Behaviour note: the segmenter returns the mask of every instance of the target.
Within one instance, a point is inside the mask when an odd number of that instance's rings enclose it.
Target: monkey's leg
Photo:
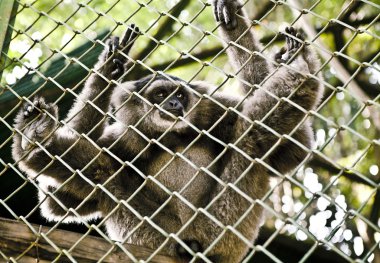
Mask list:
[[[83,203],[83,199],[79,199],[68,191],[68,189],[64,186],[59,189],[52,186],[45,185],[41,179],[39,179],[39,185],[41,189],[39,189],[39,200],[41,203],[41,213],[47,220],[54,221],[64,220],[66,222],[78,222],[85,221],[98,218],[102,216],[101,212],[99,212],[98,204],[97,200],[92,198]],[[75,209],[76,213],[74,213],[68,210],[70,208]],[[78,214],[80,218],[76,215]]]
[[[103,131],[104,125],[106,118],[103,112],[107,112],[110,104],[110,99],[113,89],[113,84],[110,80],[117,80],[124,72],[128,60],[127,56],[133,44],[137,37],[139,30],[133,23],[127,30],[121,40],[117,37],[112,37],[106,42],[106,46],[104,50],[101,54],[93,72],[91,74],[85,83],[84,88],[75,102],[66,119],[68,126],[80,133],[87,133],[96,126],[98,126],[88,135],[92,138],[95,139],[99,138]],[[99,109],[97,109],[89,103],[91,102]],[[64,133],[67,130],[63,129]]]
[[[262,51],[262,46],[257,40],[252,31],[247,15],[241,7],[240,2],[236,0],[214,0],[213,3],[214,14],[217,22],[221,22],[219,33],[225,42],[225,46],[228,46],[226,50],[231,64],[232,64],[240,79],[245,92],[248,92],[253,84],[260,84],[265,78],[271,70],[271,65],[266,60],[260,52]]]
[[[113,174],[115,165],[110,157],[104,154],[85,138],[58,137],[56,131],[57,125],[58,110],[55,105],[45,103],[44,98],[35,98],[32,106],[25,102],[25,105],[16,116],[15,126],[16,132],[14,136],[12,148],[12,154],[21,169],[30,177],[34,178],[42,174],[47,177],[53,178],[57,185],[65,184],[67,190],[80,199],[85,197],[94,189],[92,183],[102,183]],[[49,180],[46,180],[46,184],[49,185]]]

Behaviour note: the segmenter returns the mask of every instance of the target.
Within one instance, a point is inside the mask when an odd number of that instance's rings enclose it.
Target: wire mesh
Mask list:
[[[226,43],[217,31],[221,25],[213,19],[212,4],[205,1],[141,1],[97,0],[24,1],[16,0],[18,6],[15,24],[6,25],[12,33],[9,50],[0,54],[5,59],[0,97],[1,108],[0,175],[0,216],[15,219],[30,227],[37,239],[44,239],[60,254],[53,260],[60,261],[62,254],[73,262],[78,261],[70,253],[88,235],[98,235],[113,246],[99,261],[103,261],[117,246],[131,261],[150,262],[175,241],[193,256],[191,261],[219,262],[209,255],[229,232],[250,250],[243,261],[276,262],[380,262],[380,175],[379,171],[380,145],[379,85],[380,81],[379,1],[306,1],[300,0],[278,1],[257,0],[244,2],[243,7],[248,13],[251,26],[241,37],[252,31],[264,46],[261,50],[248,50],[237,41]],[[275,63],[269,53],[285,44],[283,30],[288,24],[304,29],[308,45],[317,52],[322,62],[322,79],[316,74],[308,76],[321,83],[325,88],[322,100],[316,109],[308,110],[291,100],[298,87],[287,98],[268,93],[279,102],[260,119],[253,119],[241,112],[241,105],[275,75],[276,71],[271,72],[260,84],[251,85],[239,74],[248,61],[239,69],[234,69],[228,62],[226,51],[232,47],[237,47],[253,57]],[[178,80],[171,75],[182,78],[181,85],[188,89],[200,79],[216,85],[210,94],[193,91],[193,95],[200,99],[188,113],[195,112],[201,99],[207,99],[224,112],[209,129],[199,128],[185,117],[180,117],[156,138],[142,132],[140,128],[155,109],[165,111],[161,104],[152,103],[139,92],[135,92],[117,108],[103,110],[98,103],[114,86],[122,88],[123,81],[141,79],[150,73],[179,87]],[[120,35],[132,23],[137,24],[141,31],[130,55],[123,54],[131,65],[119,80],[110,80],[94,67],[98,57],[107,44],[106,40],[112,35]],[[27,101],[31,106],[36,95],[45,97],[60,109],[58,118],[48,110],[41,111],[58,124],[42,141],[34,141],[13,125],[15,116]],[[105,123],[121,122],[118,113],[134,96],[151,107],[149,111],[110,145],[102,146],[94,139]],[[32,174],[22,172],[18,165],[28,158],[29,151],[15,161],[11,156],[12,141],[17,134],[49,157],[45,168]],[[198,253],[181,237],[198,217],[204,216],[221,229],[209,245]],[[231,191],[248,204],[246,212],[232,224],[225,224],[209,210],[218,200]],[[283,174],[266,161],[285,141],[289,141],[306,154],[294,170]],[[287,134],[280,134],[276,128],[268,126],[266,122],[284,101],[305,115]],[[272,174],[268,191],[258,198],[248,195],[239,185],[256,165],[260,165]],[[253,128],[259,126],[276,138],[266,153],[258,158],[241,149],[241,144]],[[186,197],[186,190],[202,175],[223,190],[203,206],[197,206]],[[174,199],[193,212],[175,231],[166,231],[156,219]],[[83,112],[86,106],[102,116],[97,123],[80,132],[70,124],[77,115],[64,119],[74,100],[82,101]],[[146,258],[141,259],[122,245],[146,234],[146,225],[163,237]],[[121,240],[113,240],[105,229],[106,223],[123,207],[137,222]],[[249,164],[233,182],[224,181],[213,167],[224,161],[228,152],[234,152]],[[146,215],[134,205],[134,199],[150,184],[167,196],[152,214]],[[222,141],[212,131],[231,114],[250,124],[234,141]],[[166,169],[179,163],[194,170],[193,175],[179,191],[173,190],[159,178]],[[126,160],[117,155],[113,149],[127,132],[135,134],[144,141],[145,146],[131,158]],[[198,165],[188,154],[191,148],[200,144],[205,137],[222,149],[207,165]],[[110,186],[124,174],[126,168],[133,171],[143,181],[126,199],[120,198]],[[168,148],[165,138],[181,120],[196,134],[182,149]],[[260,225],[260,233],[255,243],[240,229],[248,216],[258,208],[264,210],[265,218]],[[144,174],[144,156],[153,145],[169,156],[155,174]],[[110,176],[102,182],[91,180],[85,170],[97,165],[105,153],[115,164]],[[82,237],[67,251],[48,237],[58,227],[82,233]],[[63,128],[75,138],[59,155],[50,153],[47,146],[51,137]],[[38,181],[57,162],[71,174],[61,183],[52,182],[53,190]],[[108,83],[101,92],[89,100],[80,95],[84,84],[95,73]],[[89,191],[69,208],[60,193],[79,181]],[[71,166],[70,152],[84,142],[95,150],[76,157],[88,159],[88,163],[79,169]],[[315,139],[310,147],[299,141],[294,134],[312,118]],[[112,201],[107,214],[81,212],[98,196]],[[64,212],[57,218],[41,218],[40,210],[48,209],[48,202],[54,202]],[[221,91],[240,98],[235,106],[224,105],[213,96]],[[2,261],[22,262],[23,252],[18,257],[10,256],[0,247]],[[50,229],[47,233],[34,228],[31,223],[49,225]],[[153,81],[148,81],[141,90],[147,90]],[[248,87],[246,94],[241,90],[240,83]],[[293,70],[291,65],[283,64],[283,68]]]

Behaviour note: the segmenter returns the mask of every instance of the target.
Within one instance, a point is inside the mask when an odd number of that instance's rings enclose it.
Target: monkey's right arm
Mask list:
[[[120,42],[118,37],[111,37],[106,43],[106,47],[101,54],[93,72],[86,81],[83,89],[76,100],[66,119],[68,126],[80,134],[83,133],[87,133],[97,125],[99,125],[89,135],[93,140],[99,138],[103,131],[105,121],[105,117],[103,112],[107,112],[110,104],[110,99],[113,89],[111,80],[116,80],[122,75],[129,65],[127,57],[123,54],[128,54],[133,44],[137,37],[139,30],[133,23],[127,30],[121,40]],[[90,101],[97,106],[101,111],[97,109],[89,103]]]

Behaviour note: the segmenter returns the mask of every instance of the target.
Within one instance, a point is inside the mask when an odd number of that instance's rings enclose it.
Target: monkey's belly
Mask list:
[[[155,178],[159,183],[149,180],[147,183],[147,187],[154,197],[162,203],[168,199],[171,195],[163,188],[167,188],[171,192],[177,192],[168,203],[167,208],[174,211],[177,215],[181,215],[181,221],[186,219],[193,212],[186,202],[189,202],[196,207],[204,207],[209,201],[209,193],[215,184],[211,176],[200,169],[202,167],[206,168],[213,161],[215,157],[213,153],[205,147],[194,145],[188,151],[183,154],[183,157],[177,156],[174,157],[167,152],[157,155],[147,168],[147,173]],[[175,149],[178,152],[182,152],[184,148]]]

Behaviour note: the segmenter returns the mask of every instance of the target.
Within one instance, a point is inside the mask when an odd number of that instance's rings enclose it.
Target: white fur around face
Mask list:
[[[189,125],[184,121],[178,118],[176,121],[175,119],[171,120],[165,119],[160,116],[160,111],[157,109],[155,109],[152,118],[153,119],[149,121],[154,121],[156,124],[158,129],[163,132],[169,129],[179,132],[183,131],[188,128],[189,128]]]

